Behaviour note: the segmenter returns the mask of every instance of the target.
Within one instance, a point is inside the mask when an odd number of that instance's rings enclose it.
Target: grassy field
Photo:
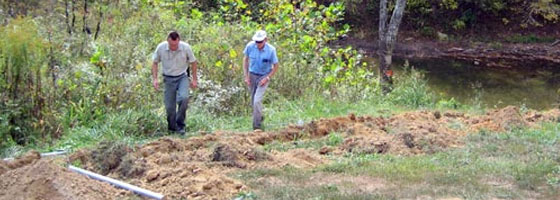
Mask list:
[[[310,170],[302,170],[291,167],[276,170],[264,169],[231,175],[243,180],[255,190],[251,193],[241,195],[255,199],[558,199],[560,194],[560,143],[559,124],[545,124],[541,129],[518,129],[503,133],[490,133],[484,131],[470,135],[465,139],[466,146],[426,155],[404,156],[369,154],[347,154],[342,158],[337,158],[330,164],[320,166]],[[312,149],[322,146],[311,144],[296,144],[271,145],[275,147],[264,149],[281,151],[292,148],[308,148]],[[327,137],[323,142],[327,144],[334,139]]]
[[[278,169],[259,169],[230,174],[232,178],[240,180],[252,189],[238,195],[244,199],[558,199],[560,194],[560,123],[545,123],[539,129],[519,128],[500,133],[485,131],[470,134],[464,138],[465,145],[459,148],[450,148],[433,153],[408,156],[385,154],[369,154],[347,153],[341,156],[330,156],[330,163],[309,169],[301,169],[293,167],[286,167]],[[104,121],[97,121],[87,126],[77,127],[56,142],[42,146],[15,147],[5,150],[2,154],[15,156],[30,149],[38,149],[45,152],[57,149],[76,150],[82,148],[92,148],[101,141],[110,140],[125,142],[131,146],[156,140],[162,136],[169,135],[164,129],[165,125],[163,107],[148,113],[140,110],[108,115]],[[384,102],[378,99],[358,101],[351,103],[317,97],[310,101],[271,100],[266,106],[266,129],[275,130],[300,121],[306,123],[315,119],[347,115],[352,112],[357,115],[388,116],[404,112],[419,110],[441,110],[436,104],[421,108],[396,104],[390,101]],[[198,108],[190,108],[188,118],[188,132],[186,136],[170,135],[174,137],[186,138],[220,130],[245,132],[250,130],[250,116],[247,112],[241,115],[216,117]],[[265,151],[287,151],[291,149],[304,149],[317,152],[323,146],[338,146],[345,140],[343,134],[332,132],[328,136],[313,140],[299,140],[288,142],[275,141],[261,147]],[[464,107],[461,112],[482,113],[483,110]],[[141,131],[155,129],[159,131],[148,133]]]

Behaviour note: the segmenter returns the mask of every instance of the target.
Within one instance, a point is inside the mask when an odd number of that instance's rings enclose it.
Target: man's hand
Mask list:
[[[190,86],[192,89],[196,89],[197,87],[197,79],[195,78],[191,81]]]
[[[159,84],[157,79],[153,79],[153,85],[156,91],[159,91]]]
[[[247,86],[251,86],[250,81],[250,80],[249,76],[245,76],[245,84],[246,82]]]
[[[268,84],[268,82],[270,78],[268,76],[264,78],[260,81],[260,86],[264,86],[267,82]]]
[[[159,91],[159,85],[157,76],[158,70],[158,62],[154,61],[152,65],[152,83],[156,91]]]

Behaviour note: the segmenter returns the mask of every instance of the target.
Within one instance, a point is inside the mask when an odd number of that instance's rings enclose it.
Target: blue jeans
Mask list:
[[[164,76],[165,91],[164,94],[164,100],[167,116],[168,130],[173,131],[178,131],[185,128],[186,111],[188,107],[189,93],[189,80],[188,75],[184,74],[180,76],[174,77]]]

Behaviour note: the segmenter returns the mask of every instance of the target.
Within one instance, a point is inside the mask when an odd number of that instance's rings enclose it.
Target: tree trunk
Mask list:
[[[389,93],[392,89],[392,83],[393,85],[392,77],[393,73],[391,68],[392,60],[392,54],[398,31],[398,28],[401,22],[402,18],[406,5],[407,0],[397,0],[396,4],[391,16],[390,20],[388,19],[387,0],[381,0],[380,3],[379,30],[379,46],[378,50],[379,62],[379,76],[383,94]]]
[[[96,40],[98,36],[100,29],[101,23],[103,19],[103,14],[102,5],[100,5],[104,2],[101,2],[99,6],[99,19],[96,26],[96,30],[94,36],[94,40]]]
[[[72,0],[72,4],[71,8],[72,14],[72,18],[70,30],[70,35],[72,31],[73,31],[75,23],[76,18],[75,11],[75,0]]]
[[[68,0],[65,0],[65,19],[67,27],[67,32],[71,35],[72,33],[70,23],[69,17],[69,13],[68,8],[69,10]]]
[[[89,35],[91,34],[91,32],[87,24],[87,17],[89,13],[88,8],[88,6],[87,1],[89,0],[84,0],[84,7],[83,24],[83,30],[81,30]]]

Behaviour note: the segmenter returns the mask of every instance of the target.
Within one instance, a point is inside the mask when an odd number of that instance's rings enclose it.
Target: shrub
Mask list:
[[[13,140],[19,144],[26,144],[32,137],[36,137],[37,131],[33,128],[37,128],[41,122],[45,106],[45,95],[43,92],[43,81],[45,66],[45,52],[47,45],[43,39],[39,35],[37,25],[33,22],[31,18],[17,18],[10,21],[10,23],[0,29],[0,73],[0,89],[2,90],[0,108],[3,114],[0,123],[6,124],[1,137],[6,139],[5,141]]]
[[[400,76],[396,76],[395,81],[395,87],[391,93],[387,97],[391,102],[397,105],[409,106],[413,108],[432,106],[434,103],[434,95],[430,92],[423,74],[420,72],[412,68],[405,68],[406,70]]]

